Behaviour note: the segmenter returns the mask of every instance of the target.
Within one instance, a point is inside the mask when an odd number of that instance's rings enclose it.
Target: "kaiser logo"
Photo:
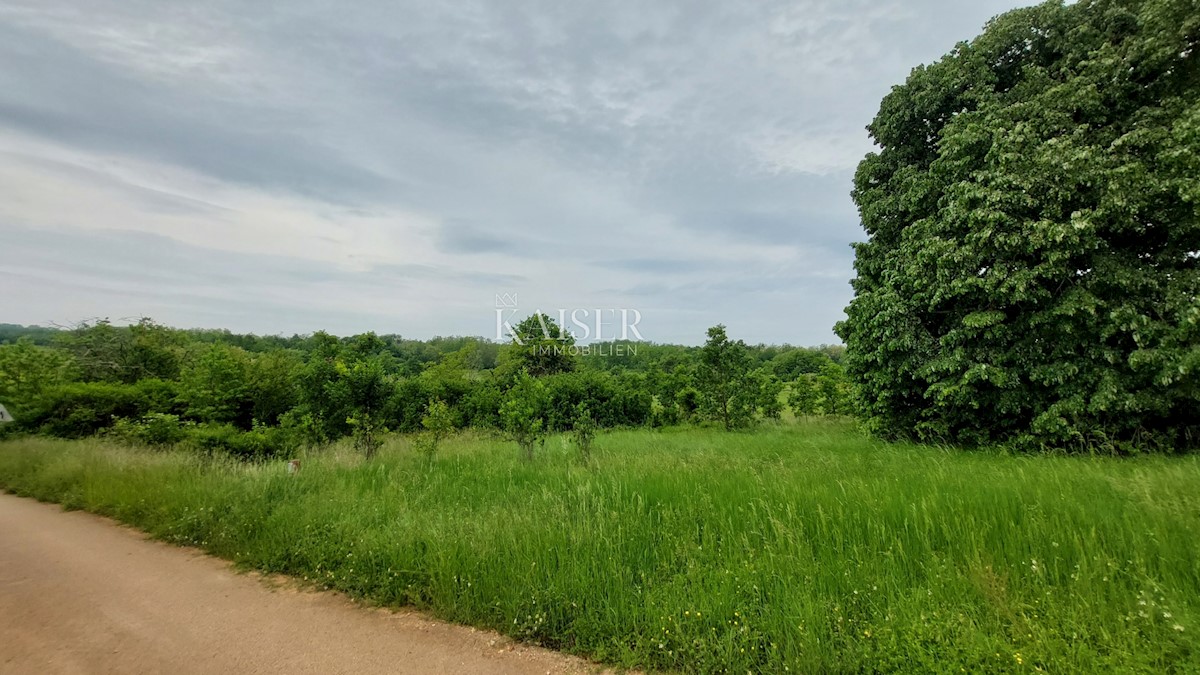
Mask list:
[[[639,328],[642,317],[640,310],[625,308],[557,309],[557,324],[562,332],[552,336],[540,310],[535,310],[532,316],[537,316],[541,331],[547,339],[566,340],[570,339],[602,341],[608,339],[633,340],[644,340]],[[495,339],[500,340],[512,340],[518,344],[523,344],[521,337],[513,327],[513,322],[517,320],[518,302],[516,293],[495,294]]]

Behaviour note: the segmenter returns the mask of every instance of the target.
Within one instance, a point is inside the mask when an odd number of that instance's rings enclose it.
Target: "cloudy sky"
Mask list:
[[[0,5],[0,322],[37,323],[148,316],[170,325],[268,333],[377,331],[419,338],[455,334],[495,336],[497,294],[515,294],[520,311],[622,307],[639,311],[644,339],[697,344],[708,326],[721,322],[749,342],[809,344],[837,341],[831,330],[851,296],[852,242],[863,237],[849,192],[854,165],[872,146],[864,129],[883,95],[917,65],[976,35],[987,18],[1016,6],[1012,0],[863,0],[565,2],[561,0],[461,2],[290,0],[286,2],[119,0],[4,0]]]

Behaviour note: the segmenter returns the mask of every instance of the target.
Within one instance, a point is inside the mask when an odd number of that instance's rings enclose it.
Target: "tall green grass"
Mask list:
[[[283,464],[252,466],[215,462],[179,453],[130,449],[98,441],[19,440],[0,445],[0,485],[14,492],[116,517],[168,541],[195,545],[249,567],[292,575],[378,603],[417,605],[449,620],[497,629],[511,635],[619,665],[691,672],[1200,672],[1200,457],[1123,459],[1008,456],[879,443],[859,435],[849,424],[816,420],[740,434],[707,430],[615,432],[596,439],[594,466],[581,467],[563,438],[552,438],[533,463],[519,461],[516,446],[479,436],[451,440],[431,469],[405,439],[395,439],[370,463],[341,448],[307,457],[298,475],[288,475]]]

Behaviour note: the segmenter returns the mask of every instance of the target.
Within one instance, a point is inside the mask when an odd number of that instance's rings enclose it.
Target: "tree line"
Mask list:
[[[733,430],[780,417],[788,406],[798,415],[849,414],[850,387],[840,363],[844,352],[839,346],[808,347],[752,345],[729,338],[723,325],[712,328],[703,347],[624,342],[625,349],[592,350],[593,357],[572,349],[574,337],[545,315],[533,315],[516,326],[508,343],[462,337],[415,340],[371,333],[339,338],[324,332],[292,337],[241,335],[225,331],[173,329],[146,319],[124,327],[99,319],[61,330],[0,325],[0,400],[17,420],[1,431],[75,438],[103,434],[146,445],[186,445],[204,452],[256,458],[288,454],[301,445],[320,445],[349,437],[366,456],[375,453],[387,432],[417,432],[420,446],[432,456],[439,440],[455,430],[472,428],[503,433],[529,456],[548,433],[569,432],[585,447],[599,428],[710,424]]]

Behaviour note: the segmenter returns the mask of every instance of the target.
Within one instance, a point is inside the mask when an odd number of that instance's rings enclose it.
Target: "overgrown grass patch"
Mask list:
[[[806,420],[741,434],[711,430],[621,431],[598,436],[591,467],[581,466],[565,438],[553,436],[532,462],[521,462],[515,445],[480,435],[448,439],[431,468],[405,437],[390,440],[376,459],[366,463],[342,447],[304,457],[301,472],[289,476],[283,462],[251,465],[96,441],[15,440],[0,445],[0,485],[13,492],[111,516],[171,542],[195,545],[250,568],[289,574],[381,604],[414,604],[449,620],[486,627],[614,664],[691,672],[1165,672],[1200,671],[1200,460],[1195,457],[1116,459],[1048,456],[1026,457],[882,443],[863,437],[848,423]]]

